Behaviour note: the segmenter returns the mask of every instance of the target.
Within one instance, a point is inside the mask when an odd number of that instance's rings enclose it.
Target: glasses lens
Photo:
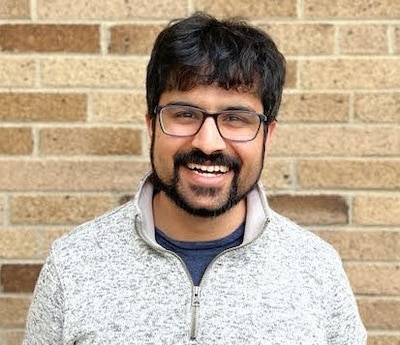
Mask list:
[[[218,117],[218,125],[221,135],[225,138],[230,140],[239,141],[247,141],[252,140],[256,136],[260,126],[261,121],[259,116],[255,113],[244,111],[231,111],[227,112],[222,112]]]
[[[199,129],[203,121],[203,115],[201,111],[195,108],[183,106],[168,106],[161,109],[160,114],[160,120],[163,131],[167,134],[177,136],[190,136],[195,134]]]

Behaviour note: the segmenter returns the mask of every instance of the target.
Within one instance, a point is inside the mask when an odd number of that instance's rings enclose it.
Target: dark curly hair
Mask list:
[[[280,105],[285,75],[285,59],[279,51],[270,36],[263,31],[250,25],[241,19],[233,18],[219,21],[215,18],[204,13],[198,12],[187,18],[173,21],[157,36],[147,68],[146,91],[148,114],[154,117],[154,110],[158,103],[161,95],[164,91],[173,89],[184,90],[189,90],[199,85],[209,85],[214,84],[226,89],[234,89],[255,92],[259,94],[264,108],[264,112],[269,118],[268,124],[275,120]]]

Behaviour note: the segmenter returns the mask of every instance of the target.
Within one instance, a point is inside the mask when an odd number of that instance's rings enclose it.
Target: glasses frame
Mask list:
[[[268,122],[268,116],[264,114],[254,112],[245,110],[240,110],[241,112],[247,113],[258,116],[259,120],[259,124],[257,130],[254,135],[251,139],[234,139],[226,138],[221,132],[217,120],[218,116],[228,113],[238,111],[238,110],[226,110],[218,112],[212,113],[207,112],[199,108],[187,105],[179,105],[171,104],[169,105],[161,106],[159,105],[155,107],[154,112],[155,115],[158,115],[160,126],[164,134],[175,137],[189,137],[197,135],[203,125],[205,121],[208,117],[212,117],[214,120],[217,129],[221,137],[226,140],[237,142],[246,142],[251,141],[255,139],[260,129],[262,122]],[[186,108],[195,110],[202,113],[203,117],[202,121],[197,131],[190,135],[178,135],[169,133],[165,128],[162,118],[162,110],[170,108],[175,108],[177,107]]]

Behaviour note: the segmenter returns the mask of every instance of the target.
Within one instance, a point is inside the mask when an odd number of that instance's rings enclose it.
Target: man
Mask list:
[[[270,209],[259,179],[263,166],[264,154],[275,128],[285,74],[285,61],[269,36],[243,22],[233,20],[219,21],[204,14],[197,13],[191,17],[172,23],[156,39],[147,71],[147,125],[151,141],[152,172],[142,180],[134,200],[107,214],[83,225],[54,243],[37,283],[27,323],[24,345],[143,344],[249,344],[320,345],[324,344],[359,345],[366,343],[366,333],[359,316],[355,300],[338,256],[333,248],[313,234],[302,229]]]

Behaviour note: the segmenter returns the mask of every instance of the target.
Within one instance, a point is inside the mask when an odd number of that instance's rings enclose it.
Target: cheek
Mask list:
[[[157,172],[161,176],[167,176],[171,175],[174,168],[174,156],[178,149],[173,141],[169,140],[170,139],[161,133],[161,134],[156,130],[155,134],[152,140],[152,156],[153,164]]]
[[[259,162],[263,160],[264,150],[264,144],[262,136],[258,136],[254,141],[248,142],[241,145],[237,145],[234,149],[239,158],[242,160],[243,165],[251,169],[253,165],[254,167],[258,166]]]
[[[156,164],[159,165],[165,165],[166,162],[168,157],[170,157],[170,153],[168,151],[168,144],[164,143],[156,135],[153,140],[153,146],[152,144],[153,150],[153,158]]]
[[[260,173],[263,166],[263,143],[260,141],[257,145],[253,145],[246,147],[246,149],[237,150],[236,153],[242,161],[242,169],[239,178],[240,183],[245,184],[258,178]]]

